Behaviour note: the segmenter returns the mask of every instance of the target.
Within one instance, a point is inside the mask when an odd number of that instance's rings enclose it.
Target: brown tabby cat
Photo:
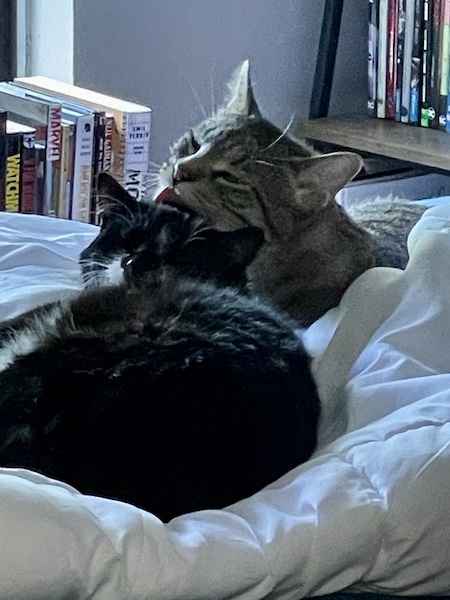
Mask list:
[[[404,268],[407,261],[406,237],[424,209],[406,201],[377,200],[345,210],[335,201],[335,194],[352,180],[362,167],[362,159],[356,154],[347,152],[319,155],[305,144],[287,135],[261,115],[253,94],[249,74],[249,62],[245,60],[230,87],[231,97],[217,112],[184,135],[173,147],[171,155],[160,170],[156,201],[190,209],[212,222],[218,230],[232,231],[249,225],[260,228],[264,234],[264,244],[248,269],[251,290],[269,298],[302,324],[309,324],[337,304],[348,287],[363,272],[371,266],[392,266]]]

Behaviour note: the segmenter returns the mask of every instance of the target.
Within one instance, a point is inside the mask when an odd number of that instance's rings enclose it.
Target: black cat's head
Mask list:
[[[256,102],[251,82],[249,60],[242,63],[229,85],[230,95],[216,112],[188,131],[173,145],[169,156],[160,169],[155,194],[156,201],[190,209],[211,221],[216,229],[231,231],[247,226],[255,226],[263,231],[266,241],[285,237],[295,217],[309,219],[334,200],[336,193],[352,179],[362,166],[362,159],[355,154],[342,152],[319,156],[303,142],[297,140],[263,116]]]
[[[182,211],[170,206],[158,205],[152,202],[138,202],[108,173],[100,173],[97,183],[97,195],[102,218],[101,233],[82,253],[80,257],[84,281],[87,286],[98,283],[99,277],[107,280],[107,268],[114,262],[119,263],[126,283],[136,285],[157,281],[164,271],[168,269],[181,275],[212,281],[219,284],[244,288],[246,284],[246,267],[251,263],[263,242],[263,233],[255,227],[245,227],[232,232],[217,231],[204,219],[191,212]]]

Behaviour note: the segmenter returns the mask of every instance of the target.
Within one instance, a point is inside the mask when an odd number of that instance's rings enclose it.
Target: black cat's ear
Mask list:
[[[230,232],[226,232],[210,229],[202,231],[201,238],[217,256],[224,257],[229,264],[245,268],[252,262],[264,241],[264,234],[258,227],[248,226]]]
[[[102,172],[98,175],[96,184],[97,204],[100,212],[102,213],[113,207],[124,207],[132,210],[136,205],[136,201],[116,180],[113,176],[106,172]]]
[[[295,202],[299,207],[312,210],[324,206],[335,198],[336,194],[348,184],[359,172],[363,165],[363,160],[358,154],[350,152],[336,152],[327,154],[295,160],[290,163],[294,166],[296,187]]]
[[[234,262],[244,267],[248,266],[255,258],[264,241],[264,234],[262,230],[256,227],[249,226],[230,232],[217,232],[220,244],[224,245],[225,249],[227,249]]]
[[[225,113],[247,116],[253,116],[260,117],[261,115],[253,93],[250,75],[250,60],[245,60],[236,72],[229,84],[230,93],[230,97],[225,106]]]

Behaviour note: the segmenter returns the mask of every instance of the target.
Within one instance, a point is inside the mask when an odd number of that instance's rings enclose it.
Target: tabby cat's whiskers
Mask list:
[[[207,116],[207,112],[201,101],[200,97],[197,91],[191,83],[190,82],[190,87],[195,99],[196,99],[200,109],[201,110],[204,117],[206,118]]]
[[[287,125],[280,135],[272,142],[267,146],[266,147],[261,149],[260,152],[264,152],[272,147],[281,141],[287,134],[292,125],[296,115],[296,113],[294,113],[291,118]]]

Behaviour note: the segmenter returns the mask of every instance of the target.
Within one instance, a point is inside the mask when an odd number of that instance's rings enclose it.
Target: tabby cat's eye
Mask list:
[[[196,139],[192,130],[190,130],[184,137],[181,142],[178,148],[178,156],[182,158],[189,156],[196,153],[200,149],[201,145]]]
[[[199,142],[196,139],[192,130],[190,130],[189,135],[190,136],[189,139],[190,146],[192,150],[192,153],[196,153],[200,148],[201,146]]]
[[[214,170],[213,173],[214,178],[223,180],[229,183],[234,183],[232,184],[239,183],[239,182],[238,178],[230,172],[226,170]]]

